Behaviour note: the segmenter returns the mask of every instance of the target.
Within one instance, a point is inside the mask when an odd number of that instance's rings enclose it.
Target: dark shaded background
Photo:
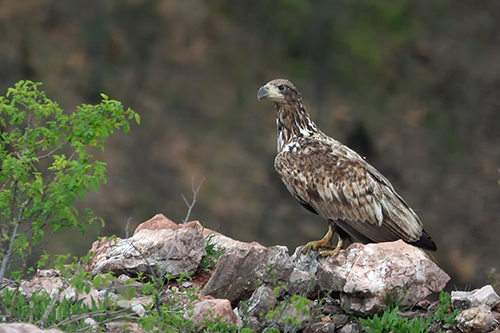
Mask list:
[[[417,212],[439,247],[435,260],[454,278],[448,288],[474,288],[493,281],[485,273],[492,268],[500,268],[500,192],[498,168],[500,164],[500,1],[414,0],[266,0],[246,1],[224,0],[84,0],[4,0],[0,2],[0,94],[22,78],[43,82],[48,95],[69,112],[82,103],[98,103],[101,91],[141,114],[142,124],[108,139],[106,151],[95,155],[109,164],[108,182],[82,202],[80,207],[90,207],[108,223],[98,234],[124,236],[127,220],[131,229],[159,212],[180,223],[188,210],[180,195],[191,197],[191,179],[196,185],[204,178],[191,219],[198,219],[206,226],[243,241],[257,241],[265,245],[284,244],[291,249],[323,235],[327,228],[326,222],[302,209],[289,195],[272,168],[276,142],[274,107],[268,102],[257,103],[256,90],[272,78],[290,78],[302,92],[308,109],[321,130],[356,149],[392,181],[398,191]],[[52,237],[48,250],[53,253],[85,254],[96,235],[95,230],[83,237],[75,232]]]

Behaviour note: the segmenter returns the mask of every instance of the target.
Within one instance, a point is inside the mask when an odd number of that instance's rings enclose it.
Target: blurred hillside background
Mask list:
[[[357,150],[390,179],[397,190],[417,212],[440,249],[434,255],[439,265],[453,277],[448,289],[475,288],[494,281],[485,273],[493,268],[500,270],[500,147],[500,1],[414,0],[256,0],[252,1],[204,0],[1,0],[0,5],[0,94],[22,78],[45,83],[42,88],[69,113],[82,103],[97,103],[102,92],[140,113],[143,122],[128,133],[110,136],[104,153],[96,152],[95,156],[108,163],[107,183],[78,205],[91,208],[107,222],[98,235],[125,237],[125,226],[130,220],[130,230],[159,212],[180,223],[188,211],[181,194],[191,200],[192,178],[196,187],[205,178],[190,219],[199,219],[205,226],[242,241],[257,241],[265,245],[287,245],[290,249],[323,236],[328,223],[303,209],[288,193],[272,167],[277,144],[273,103],[256,101],[257,89],[273,78],[290,78],[298,87],[315,122],[326,133]],[[76,232],[51,238],[48,249],[52,253],[86,254],[98,232],[90,231],[84,238]]]

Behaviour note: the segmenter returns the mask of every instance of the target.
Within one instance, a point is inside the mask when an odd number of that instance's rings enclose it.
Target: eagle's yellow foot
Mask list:
[[[320,251],[320,255],[323,257],[332,256],[338,253],[343,248],[345,241],[344,239],[339,238],[339,240],[336,247],[332,250],[330,250]]]
[[[317,241],[312,241],[305,244],[302,250],[303,254],[306,254],[310,247],[311,249],[315,251],[319,249],[320,248],[330,248],[330,249],[334,248],[332,243],[331,243],[334,233],[330,227],[327,233],[321,240]],[[322,251],[325,252],[332,252],[330,251]]]

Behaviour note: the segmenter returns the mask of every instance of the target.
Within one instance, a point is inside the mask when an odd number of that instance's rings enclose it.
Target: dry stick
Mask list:
[[[129,229],[131,218],[132,217],[129,217],[126,224],[125,233],[125,239],[128,239],[129,237]]]
[[[192,178],[192,188],[193,196],[191,204],[189,204],[185,196],[182,193],[181,195],[184,201],[188,207],[188,210],[186,216],[183,221],[182,231],[183,230],[184,230],[187,222],[190,216],[192,210],[196,202],[197,195],[205,179],[204,177],[196,189],[194,187],[194,178]],[[173,251],[174,247],[179,239],[176,239],[176,241],[172,246],[167,257],[167,261],[170,258]]]

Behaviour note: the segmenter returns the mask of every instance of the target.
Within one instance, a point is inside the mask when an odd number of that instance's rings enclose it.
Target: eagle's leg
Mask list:
[[[336,247],[332,250],[330,250],[320,251],[321,256],[324,257],[331,256],[337,254],[343,247],[345,243],[345,239],[340,237],[339,238],[339,239]]]
[[[321,240],[317,241],[312,241],[305,244],[302,250],[303,254],[307,253],[308,249],[311,248],[316,251],[320,248],[334,248],[332,242],[331,243],[334,233],[335,233],[334,229],[330,226],[328,231],[327,233]],[[321,251],[324,252],[332,252],[330,251]]]

